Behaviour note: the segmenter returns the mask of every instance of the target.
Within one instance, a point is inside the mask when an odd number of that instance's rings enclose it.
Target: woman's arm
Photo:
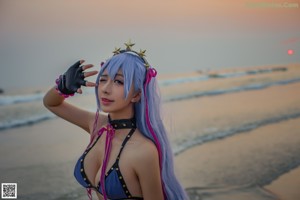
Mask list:
[[[138,158],[136,168],[136,172],[138,176],[140,183],[144,200],[162,200],[164,199],[161,179],[159,163],[159,158],[157,149],[155,145],[151,142],[151,144],[143,145],[139,151],[137,151],[138,153]]]
[[[65,99],[63,96],[59,95],[58,90],[57,92],[54,86],[53,88],[48,91],[44,97],[43,102],[45,106],[45,107],[58,116],[82,128],[88,132],[89,133],[90,133],[92,128],[95,116],[95,114],[84,110],[68,103],[64,101]],[[81,66],[82,70],[81,70],[84,77],[88,77],[97,74],[97,71],[86,72],[82,72],[94,66],[90,64],[89,65],[85,65]],[[82,59],[81,61],[76,63],[68,69],[73,68],[73,72],[78,66],[84,62]],[[85,81],[85,86],[94,87],[96,83],[86,82]],[[67,74],[69,79],[74,77],[74,75],[72,74]],[[77,89],[77,93],[82,93],[82,91],[80,87]],[[65,74],[68,73],[69,69]],[[101,118],[100,121],[102,121]]]
[[[46,108],[56,115],[82,128],[89,133],[90,133],[91,125],[93,122],[95,115],[95,114],[84,110],[79,108],[64,101],[64,97],[60,96],[54,87],[48,91],[44,97],[43,102]]]

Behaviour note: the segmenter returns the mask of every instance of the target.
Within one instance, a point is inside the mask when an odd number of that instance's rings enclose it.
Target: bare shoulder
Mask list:
[[[137,155],[141,155],[140,154],[144,155],[151,154],[157,152],[157,150],[156,146],[153,141],[146,137],[138,130],[137,129],[135,134],[137,135],[136,140],[136,144],[135,148],[138,148],[138,151],[136,151]]]
[[[134,170],[138,178],[140,184],[144,199],[152,199],[163,200],[163,192],[161,182],[162,184],[161,178],[158,151],[155,144],[149,139],[142,135],[136,135],[139,136],[143,136],[136,139],[135,141],[139,139],[139,141],[135,147],[134,157],[135,161],[133,167]]]
[[[133,154],[133,159],[138,162],[134,162],[136,163],[145,164],[154,160],[158,160],[158,153],[156,145],[152,141],[141,134],[139,130],[137,130],[137,136],[135,142]]]

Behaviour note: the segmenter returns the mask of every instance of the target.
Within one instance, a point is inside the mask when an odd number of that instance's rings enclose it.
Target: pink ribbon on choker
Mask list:
[[[112,140],[115,134],[115,129],[110,125],[112,124],[108,124],[106,127],[102,127],[99,132],[98,135],[101,135],[105,130],[107,134],[106,133],[105,151],[104,159],[102,165],[100,181],[102,192],[104,199],[105,200],[107,200],[107,197],[105,187],[105,175],[108,162],[108,159],[110,155],[112,143]]]
[[[98,136],[100,136],[106,131],[107,134],[106,135],[105,147],[104,158],[102,165],[101,171],[100,182],[102,193],[104,200],[107,200],[107,197],[105,187],[105,174],[108,162],[109,155],[110,155],[112,143],[112,140],[115,134],[115,129],[110,125],[112,124],[108,124],[106,127],[102,127],[98,132]],[[92,193],[91,188],[88,188],[87,191],[89,199],[92,200]]]
[[[87,193],[89,200],[92,200],[92,192],[91,188],[87,188],[86,191],[87,189]]]

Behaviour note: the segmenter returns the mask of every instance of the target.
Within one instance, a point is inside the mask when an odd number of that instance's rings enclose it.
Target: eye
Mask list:
[[[124,84],[123,81],[119,80],[115,79],[117,80],[114,80],[114,84],[115,83],[119,85],[123,85]]]
[[[100,77],[99,82],[105,82],[108,81],[104,78],[101,78]]]

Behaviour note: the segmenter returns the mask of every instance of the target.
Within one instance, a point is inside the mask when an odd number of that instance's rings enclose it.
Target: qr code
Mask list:
[[[17,183],[2,183],[1,186],[1,191],[2,193],[1,198],[4,199],[17,199]]]

